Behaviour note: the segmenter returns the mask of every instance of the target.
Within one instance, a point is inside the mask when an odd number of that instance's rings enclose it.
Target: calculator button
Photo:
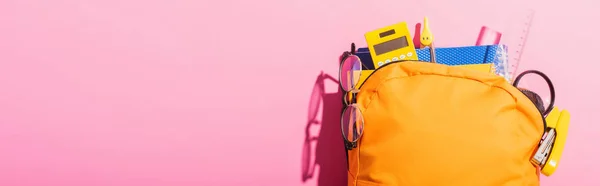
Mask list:
[[[414,54],[412,52],[408,52],[406,55],[409,57],[410,57]]]
[[[405,59],[407,57],[404,55],[400,55],[400,59]]]
[[[392,57],[392,61],[398,61],[400,59],[398,57],[394,57],[393,59]]]
[[[385,63],[381,61],[379,63],[378,61],[378,66],[381,66]]]
[[[390,61],[392,60],[388,59],[384,62],[387,63],[392,62]]]

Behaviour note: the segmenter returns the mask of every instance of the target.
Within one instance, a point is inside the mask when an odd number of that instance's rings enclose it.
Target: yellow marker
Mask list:
[[[548,122],[547,119],[547,126],[555,126],[556,134],[556,138],[552,147],[551,151],[545,164],[541,170],[542,174],[549,176],[553,174],[556,170],[561,159],[564,148],[566,141],[568,130],[570,123],[570,113],[566,110],[561,110],[559,116],[556,120]],[[557,109],[556,107],[552,110]]]
[[[421,31],[421,36],[420,41],[422,46],[425,47],[427,46],[430,47],[431,62],[435,63],[436,61],[435,49],[433,43],[434,38],[432,33],[428,25],[428,19],[426,16],[424,19],[422,33]]]

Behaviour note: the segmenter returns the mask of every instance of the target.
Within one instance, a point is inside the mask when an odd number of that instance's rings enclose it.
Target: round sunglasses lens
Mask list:
[[[351,142],[355,142],[362,136],[364,125],[364,119],[362,114],[358,108],[357,105],[354,104],[347,106],[342,115],[341,122],[341,124],[343,137],[348,141]]]
[[[518,85],[517,84],[518,88],[527,90],[528,92],[523,93],[529,98],[530,98],[533,103],[543,112],[546,110],[550,103],[551,96],[550,91],[548,84],[542,77],[535,74],[529,74],[522,77]]]
[[[340,86],[341,84],[343,90],[345,91],[349,91],[353,89],[356,85],[358,82],[360,78],[360,73],[362,69],[362,65],[360,60],[357,56],[353,55],[349,55],[351,56],[346,57],[344,61],[342,63],[340,67]]]

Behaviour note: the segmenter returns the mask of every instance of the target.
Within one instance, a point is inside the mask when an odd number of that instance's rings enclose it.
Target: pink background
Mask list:
[[[414,25],[428,15],[438,46],[473,45],[483,25],[502,31],[512,25],[505,16],[529,7],[537,11],[523,60],[522,69],[539,69],[550,75],[558,91],[557,105],[572,111],[572,125],[563,161],[555,175],[549,178],[543,178],[543,185],[554,186],[572,185],[585,186],[600,185],[600,163],[597,159],[600,129],[597,118],[599,107],[596,95],[600,94],[600,83],[593,75],[599,66],[593,52],[597,53],[600,29],[595,23],[599,17],[594,0],[547,1],[533,0],[515,4],[520,0],[496,1],[463,0],[452,2],[425,0],[390,0],[368,1],[346,0],[225,0],[221,1],[195,0],[62,0],[58,1],[30,0],[0,0],[0,186],[79,186],[84,185],[121,186],[142,185],[149,186],[246,185],[279,186],[315,185],[325,186],[340,185],[344,180],[344,158],[338,126],[339,102],[335,81],[323,77],[337,74],[337,57],[354,42],[364,47],[363,34],[369,30],[401,21]],[[309,108],[309,102],[317,100],[322,95],[324,112]],[[314,161],[318,164],[312,175],[301,167]],[[325,93],[311,96],[315,86]],[[313,138],[311,145],[304,148],[305,140]]]

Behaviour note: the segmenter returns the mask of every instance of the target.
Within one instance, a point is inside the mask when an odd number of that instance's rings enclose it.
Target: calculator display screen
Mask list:
[[[378,55],[384,54],[395,50],[403,48],[409,46],[409,44],[406,36],[402,36],[402,37],[397,38],[386,42],[374,45],[373,46],[375,54]]]

